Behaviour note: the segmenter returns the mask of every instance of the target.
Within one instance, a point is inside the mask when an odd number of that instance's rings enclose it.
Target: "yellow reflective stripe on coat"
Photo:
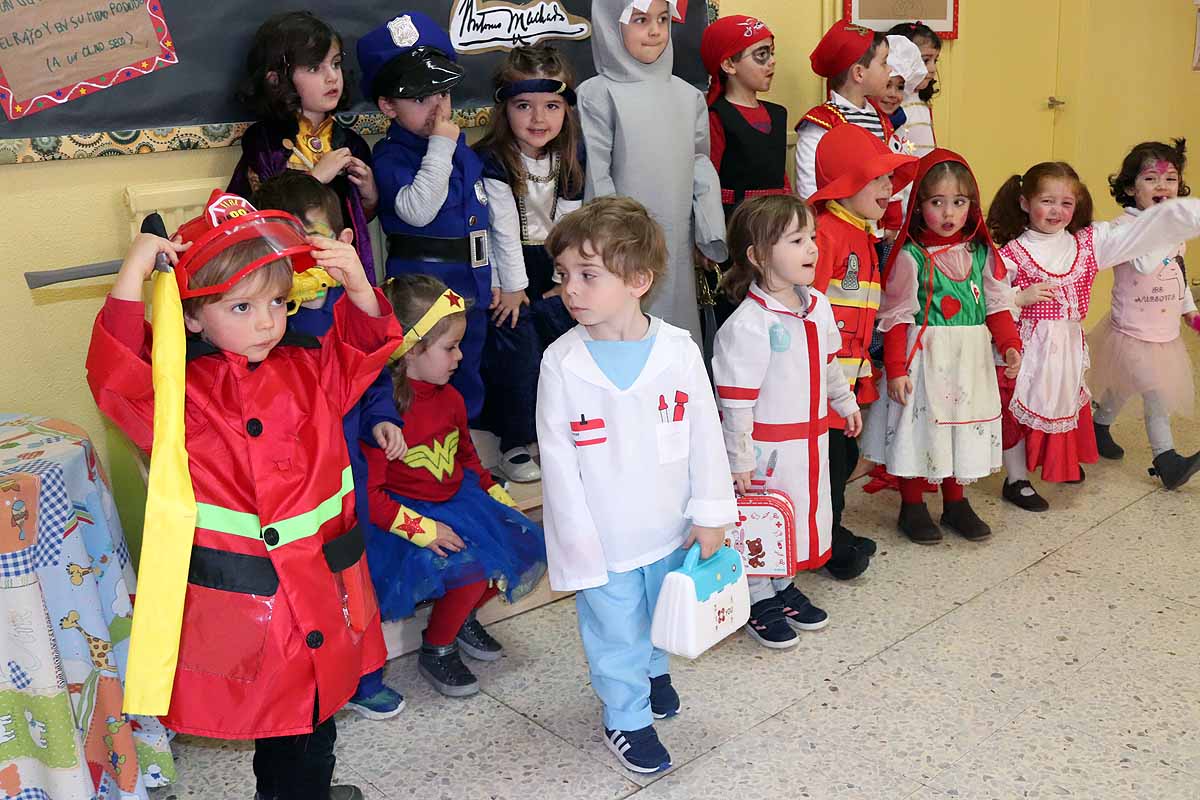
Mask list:
[[[177,661],[186,588],[197,512],[188,466],[184,417],[185,387],[185,332],[181,302],[174,274],[161,272],[155,274],[152,301],[152,375],[154,394],[153,442],[147,492],[144,532],[124,696],[124,713],[161,716],[169,710]]]
[[[351,468],[348,464],[342,471],[340,487],[336,493],[323,501],[310,511],[263,525],[256,514],[237,511],[206,503],[198,503],[196,526],[203,529],[255,539],[263,539],[270,550],[315,534],[325,522],[341,515],[344,498],[353,491],[353,477]],[[276,535],[269,537],[264,536],[268,530],[273,530]]]

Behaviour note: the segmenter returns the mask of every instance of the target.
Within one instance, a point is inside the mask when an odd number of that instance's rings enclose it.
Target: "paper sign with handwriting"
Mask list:
[[[455,50],[461,53],[473,53],[511,49],[519,45],[532,45],[542,40],[551,38],[581,40],[591,36],[591,25],[586,19],[570,14],[558,0],[541,0],[537,2],[514,3],[491,0],[456,0],[452,3],[449,31]]]
[[[27,116],[177,63],[175,48],[164,19],[160,0],[0,0],[0,106],[10,120]]]

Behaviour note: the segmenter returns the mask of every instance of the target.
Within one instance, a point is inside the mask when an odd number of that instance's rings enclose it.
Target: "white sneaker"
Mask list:
[[[525,446],[518,446],[503,453],[498,466],[507,478],[518,483],[531,483],[541,480],[541,474],[540,469]]]

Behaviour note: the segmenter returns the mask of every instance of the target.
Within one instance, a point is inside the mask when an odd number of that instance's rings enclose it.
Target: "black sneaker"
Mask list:
[[[479,693],[478,680],[462,661],[459,655],[457,641],[447,646],[422,645],[418,658],[418,671],[443,695],[454,697],[464,697]]]
[[[1005,480],[1002,489],[1002,498],[1024,510],[1035,512],[1045,512],[1050,508],[1049,503],[1033,489],[1032,484],[1027,480],[1012,482]]]
[[[783,606],[783,612],[785,620],[789,626],[796,630],[805,631],[814,631],[825,627],[828,623],[828,616],[826,612],[812,604],[810,600],[794,585],[790,585],[782,591],[776,594],[776,598]]]
[[[653,725],[632,731],[628,731],[604,729],[604,738],[606,746],[614,753],[623,766],[632,771],[645,774],[656,773],[670,768],[671,760],[668,752],[659,739]]]
[[[503,651],[502,645],[487,632],[482,624],[478,622],[475,612],[471,612],[456,636],[456,641],[461,651],[471,658],[481,661],[494,661],[500,659]]]
[[[749,621],[746,626],[747,632],[762,645],[774,649],[787,649],[799,643],[799,638],[784,616],[784,607],[777,595],[760,601],[751,605]]]
[[[650,703],[652,714],[655,719],[663,719],[677,715],[680,709],[681,702],[678,694],[672,685],[670,675],[666,674],[650,678]]]

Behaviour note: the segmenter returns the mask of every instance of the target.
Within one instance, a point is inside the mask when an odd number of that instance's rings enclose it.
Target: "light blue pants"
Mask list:
[[[579,591],[575,594],[582,642],[589,665],[592,686],[604,707],[603,718],[606,729],[632,731],[654,723],[649,701],[650,678],[669,673],[668,653],[652,646],[650,636],[653,613],[663,581],[668,572],[680,567],[686,551],[677,550],[656,562],[627,572],[609,573],[607,585]]]

